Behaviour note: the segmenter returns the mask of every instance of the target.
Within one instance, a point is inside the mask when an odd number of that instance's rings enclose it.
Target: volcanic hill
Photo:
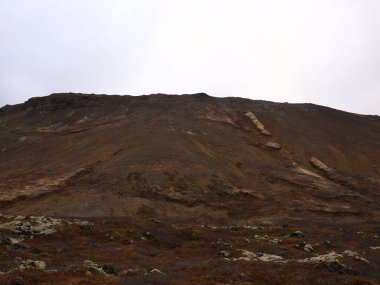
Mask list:
[[[380,117],[354,114],[312,104],[293,104],[251,100],[240,98],[215,98],[203,93],[188,95],[174,95],[120,96],[65,93],[33,98],[22,104],[0,108],[0,201],[2,245],[0,263],[0,281],[30,284],[380,284]],[[43,259],[46,269],[32,262]],[[47,224],[53,230],[47,233],[40,227]]]

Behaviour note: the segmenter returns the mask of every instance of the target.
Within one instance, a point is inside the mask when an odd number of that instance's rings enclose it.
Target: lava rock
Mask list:
[[[93,229],[94,225],[91,223],[87,221],[83,221],[79,223],[79,228],[83,230],[89,230]]]
[[[114,266],[112,265],[114,264],[108,263],[104,264],[103,264],[101,268],[102,268],[105,273],[110,274],[116,275],[117,273],[117,272]]]

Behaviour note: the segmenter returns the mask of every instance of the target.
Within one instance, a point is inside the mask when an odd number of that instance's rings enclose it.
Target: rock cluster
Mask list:
[[[243,256],[238,258],[233,258],[232,261],[244,260],[247,261],[253,261],[272,262],[283,262],[283,257],[277,255],[262,253],[255,253],[247,250],[241,249],[243,250],[239,250]]]
[[[323,255],[321,255],[309,258],[299,260],[299,262],[314,263],[325,263],[327,264],[335,262],[340,262],[343,257],[343,255],[341,254],[339,254],[334,251],[333,251]]]
[[[34,236],[43,235],[50,235],[56,231],[56,227],[62,223],[61,219],[56,219],[48,217],[40,216],[30,216],[29,218],[21,216],[18,216],[9,222],[0,225],[0,228],[10,230],[13,234],[30,237]]]
[[[22,261],[20,266],[19,267],[19,268],[21,271],[26,269],[31,268],[42,270],[44,270],[46,267],[46,263],[44,261],[32,260],[24,260],[26,261]]]

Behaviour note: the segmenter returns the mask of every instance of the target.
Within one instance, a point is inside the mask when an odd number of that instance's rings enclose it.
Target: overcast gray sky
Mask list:
[[[160,92],[173,94],[205,92],[213,96],[234,96],[283,102],[310,102],[359,113],[380,115],[380,0],[157,0],[0,0],[0,105],[20,103],[33,96],[43,96],[56,92],[74,92],[141,95]]]

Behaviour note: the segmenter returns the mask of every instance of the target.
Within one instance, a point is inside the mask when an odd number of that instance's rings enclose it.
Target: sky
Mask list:
[[[156,93],[180,94],[204,92],[212,96],[221,97],[233,96],[281,102],[304,103],[313,103],[362,114],[380,114],[380,0],[374,0],[53,0],[0,0],[0,105],[21,103],[32,97],[48,95],[57,92],[97,93],[138,95]]]

